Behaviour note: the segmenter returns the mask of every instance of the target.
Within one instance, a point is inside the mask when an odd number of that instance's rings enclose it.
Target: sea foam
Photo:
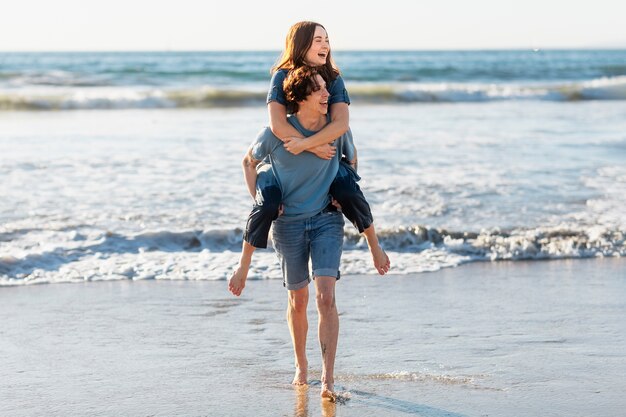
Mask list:
[[[30,88],[19,90],[0,90],[0,110],[69,110],[92,109],[108,110],[123,109],[198,108],[224,108],[246,106],[262,106],[265,100],[266,91],[262,90],[200,86],[192,88],[154,88],[126,86],[122,87],[89,87],[78,86],[73,88]],[[536,100],[562,102],[597,100],[626,100],[626,76],[616,76],[583,81],[560,83],[511,84],[505,83],[492,84],[488,83],[352,83],[350,87],[350,96],[359,103],[366,104],[394,103],[485,102],[508,100]]]

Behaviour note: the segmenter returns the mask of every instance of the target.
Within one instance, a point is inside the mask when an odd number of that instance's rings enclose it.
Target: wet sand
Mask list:
[[[347,401],[335,405],[319,400],[320,355],[316,340],[316,315],[312,296],[309,308],[309,388],[299,390],[290,385],[293,369],[291,344],[284,317],[286,294],[279,280],[250,281],[240,299],[229,295],[225,281],[116,281],[0,288],[0,354],[2,361],[0,384],[0,416],[58,415],[63,416],[360,416],[618,416],[626,407],[626,321],[626,263],[622,258],[536,262],[477,263],[418,275],[344,276],[336,287],[341,324],[335,383]]]

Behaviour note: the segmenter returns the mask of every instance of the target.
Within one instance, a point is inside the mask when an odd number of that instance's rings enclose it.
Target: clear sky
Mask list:
[[[624,25],[626,2],[621,0],[599,0],[582,2],[575,0],[427,0],[338,0],[327,2],[295,2],[218,0],[109,0],[105,1],[73,0],[8,0],[3,3],[0,18],[0,51],[118,50],[281,50],[288,27],[299,20],[313,20],[322,23],[328,29],[332,47],[338,50],[545,48],[582,48],[605,47],[626,48],[626,31]]]

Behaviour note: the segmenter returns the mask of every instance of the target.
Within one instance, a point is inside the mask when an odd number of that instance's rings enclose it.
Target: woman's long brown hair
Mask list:
[[[305,60],[305,56],[313,41],[316,27],[319,26],[326,30],[323,25],[310,21],[301,21],[291,26],[287,35],[285,43],[285,48],[281,56],[276,63],[271,69],[270,73],[272,74],[276,71],[282,69],[291,70],[306,65]],[[325,64],[318,68],[325,79],[329,82],[335,79],[340,73],[332,58],[330,48],[328,54]]]

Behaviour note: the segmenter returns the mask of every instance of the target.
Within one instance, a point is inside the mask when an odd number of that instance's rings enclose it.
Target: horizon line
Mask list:
[[[332,51],[337,53],[342,52],[479,52],[530,51],[566,51],[589,50],[596,50],[617,51],[626,50],[626,45],[621,46],[592,46],[570,47],[557,46],[545,47],[516,47],[504,48],[500,47],[470,48],[432,48],[418,49],[408,48],[386,49],[355,49],[349,48],[333,49]],[[159,53],[182,52],[182,53],[197,52],[244,52],[248,53],[257,52],[266,52],[279,53],[283,50],[275,49],[178,49],[172,48],[154,49],[148,48],[146,49],[75,49],[19,50],[0,50],[0,53],[144,53],[148,52]]]

